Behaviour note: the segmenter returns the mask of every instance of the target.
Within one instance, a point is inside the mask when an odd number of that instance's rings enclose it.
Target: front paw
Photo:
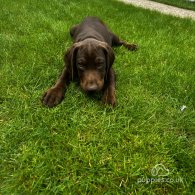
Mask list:
[[[46,92],[43,95],[42,99],[42,103],[46,106],[50,107],[50,108],[55,106],[61,102],[64,98],[64,92],[65,92],[64,90],[60,88],[53,87],[51,88]]]
[[[107,91],[103,94],[102,98],[102,102],[105,104],[106,104],[110,105],[114,107],[116,104],[116,98],[114,93],[110,93]]]

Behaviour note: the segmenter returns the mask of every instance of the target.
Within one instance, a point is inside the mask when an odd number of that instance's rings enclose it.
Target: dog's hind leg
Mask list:
[[[133,44],[127,43],[127,42],[122,40],[117,36],[115,34],[111,33],[112,39],[112,46],[121,46],[122,45],[128,49],[128,50],[133,51],[137,50],[138,48],[139,47],[135,44]]]

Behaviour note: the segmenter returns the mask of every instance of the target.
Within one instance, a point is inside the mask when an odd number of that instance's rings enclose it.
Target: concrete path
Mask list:
[[[162,13],[179,17],[184,18],[190,18],[194,20],[195,20],[195,11],[188,10],[180,8],[179,8],[172,6],[147,0],[119,0],[139,7],[141,7],[147,9],[154,10],[158,11]]]

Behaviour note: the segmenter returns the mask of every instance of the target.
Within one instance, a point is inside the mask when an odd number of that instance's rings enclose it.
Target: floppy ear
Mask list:
[[[101,44],[101,48],[102,46],[105,52],[106,60],[106,80],[107,78],[107,77],[109,70],[114,62],[115,58],[115,56],[113,50],[109,45],[105,43],[106,44]]]
[[[106,48],[106,54],[107,52],[106,56],[108,71],[114,62],[115,58],[115,56],[113,50],[108,44]]]
[[[76,56],[78,49],[81,44],[77,43],[75,43],[71,48],[70,47],[66,53],[65,52],[64,60],[67,67],[71,73],[72,81],[76,73]]]

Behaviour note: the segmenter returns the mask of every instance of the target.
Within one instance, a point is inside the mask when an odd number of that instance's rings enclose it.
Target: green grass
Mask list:
[[[146,194],[193,194],[195,174],[194,154],[195,100],[194,86],[195,80],[195,22],[188,19],[181,19],[134,7],[119,2],[94,0],[68,1],[63,0],[33,1],[20,0],[16,1],[6,0],[1,2],[1,13],[0,56],[1,62],[0,79],[0,194]],[[44,91],[54,83],[63,67],[63,53],[70,47],[72,42],[69,35],[69,28],[83,19],[86,15],[96,15],[106,22],[111,29],[123,39],[138,44],[140,49],[132,54],[123,47],[115,48],[116,59],[114,66],[117,76],[117,105],[114,109],[103,105],[97,100],[84,95],[75,83],[71,84],[64,100],[60,105],[52,109],[42,106],[40,99]],[[170,171],[166,182],[140,182],[141,179],[162,179],[162,176],[152,176],[151,171],[154,166],[161,163]],[[180,109],[182,105],[188,106],[182,113]]]
[[[191,2],[187,0],[151,0],[154,1],[170,5],[186,9],[193,10],[195,11],[195,2]]]

